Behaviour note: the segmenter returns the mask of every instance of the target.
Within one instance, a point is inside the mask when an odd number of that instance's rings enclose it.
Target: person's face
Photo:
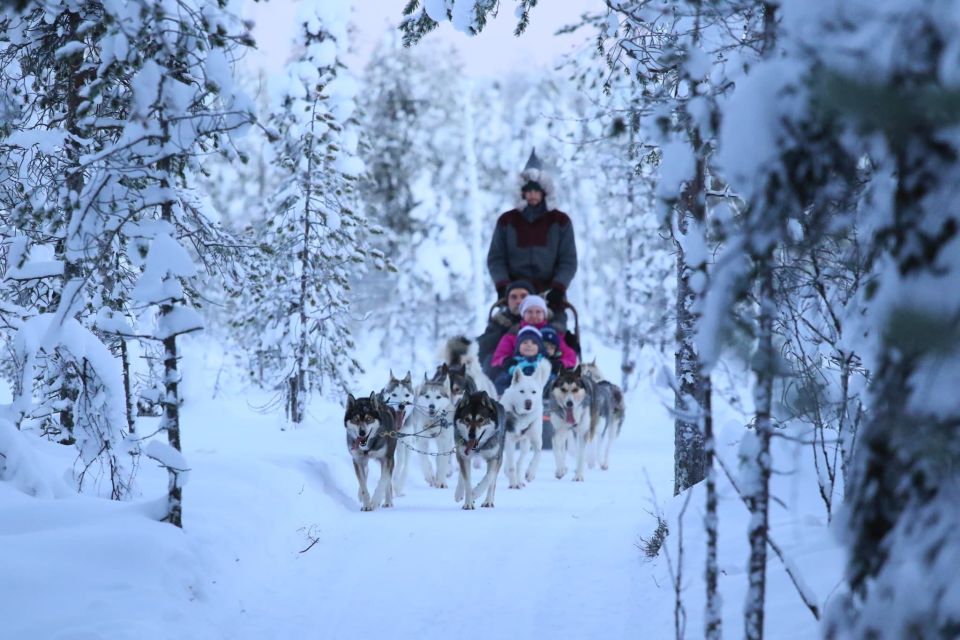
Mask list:
[[[539,307],[529,307],[523,315],[523,319],[526,323],[536,325],[544,322],[546,319],[544,310]]]
[[[507,300],[510,313],[517,314],[521,303],[529,294],[529,292],[522,288],[515,288],[509,292]]]
[[[545,341],[544,346],[547,357],[552,357],[556,352],[557,348],[554,344]]]
[[[539,205],[543,200],[543,192],[535,189],[531,190],[523,191],[522,195],[528,205],[534,207]]]
[[[538,345],[532,340],[523,340],[518,348],[519,354],[525,357],[533,357],[537,355],[539,351]]]

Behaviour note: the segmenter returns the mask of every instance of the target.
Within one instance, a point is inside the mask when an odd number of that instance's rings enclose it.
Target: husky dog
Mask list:
[[[596,357],[591,362],[581,364],[581,371],[582,375],[596,382],[600,382],[605,380],[605,378],[601,372],[596,362]]]
[[[487,494],[481,507],[494,507],[494,499],[496,484],[496,477],[503,460],[505,436],[505,411],[502,405],[482,390],[465,396],[457,406],[454,415],[454,431],[456,454],[460,472],[454,500],[464,500],[463,509],[473,510],[475,498],[486,490]],[[477,486],[473,487],[471,479],[471,460],[477,456],[487,462],[487,469],[483,478]]]
[[[554,430],[553,443],[556,465],[556,478],[562,478],[566,473],[566,451],[570,439],[574,440],[573,444],[576,448],[577,465],[573,481],[584,481],[584,464],[588,449],[596,433],[595,383],[582,374],[582,369],[579,365],[576,369],[563,369],[554,381],[551,392],[551,420]]]
[[[384,401],[393,412],[396,431],[400,433],[401,437],[408,436],[410,432],[410,423],[408,419],[413,409],[413,404],[416,392],[411,380],[411,375],[409,370],[404,378],[400,379],[396,378],[391,369],[390,374],[390,380],[381,392],[381,396]],[[395,496],[404,496],[403,487],[405,482],[410,449],[404,441],[400,440],[396,451],[393,484],[393,488]]]
[[[519,367],[515,371],[510,385],[503,395],[501,400],[506,412],[506,426],[505,449],[506,469],[510,484],[509,488],[521,488],[525,485],[520,476],[520,469],[528,447],[532,448],[533,454],[525,474],[526,482],[534,481],[542,449],[543,417],[544,413],[543,390],[551,373],[550,362],[543,359],[531,375],[525,375]],[[514,461],[515,451],[519,445],[519,453]]]
[[[496,398],[498,394],[493,383],[483,371],[479,361],[477,343],[461,335],[449,339],[445,344],[442,354],[442,359],[451,369],[461,368],[464,376],[475,391],[479,390],[486,391],[491,397]]]
[[[344,419],[347,445],[351,455],[359,485],[358,497],[361,502],[363,511],[371,511],[380,506],[393,507],[392,475],[394,470],[394,459],[397,440],[393,433],[394,425],[394,415],[375,392],[367,398],[356,399],[349,394]],[[379,460],[381,467],[380,479],[371,498],[367,488],[368,461],[372,458]]]
[[[429,379],[425,373],[423,382],[418,389],[409,421],[409,433],[416,434],[415,438],[420,455],[421,465],[425,480],[430,486],[438,488],[447,488],[446,480],[453,447],[452,418],[453,410],[449,382],[445,377],[440,379]],[[437,451],[435,456],[427,452],[430,442],[434,443]],[[431,461],[431,457],[436,457],[436,469]]]
[[[602,380],[595,383],[594,403],[597,420],[597,445],[601,448],[600,469],[605,470],[609,469],[609,458],[612,442],[619,436],[625,417],[625,409],[623,392],[618,386],[608,381]]]
[[[588,466],[593,469],[597,449],[601,450],[600,459],[600,468],[606,471],[609,467],[609,454],[612,443],[619,435],[624,419],[624,400],[622,390],[616,385],[606,380],[599,368],[595,358],[589,363],[581,365],[581,374],[594,382],[595,391],[593,399],[597,422],[596,437],[592,442],[587,452]]]

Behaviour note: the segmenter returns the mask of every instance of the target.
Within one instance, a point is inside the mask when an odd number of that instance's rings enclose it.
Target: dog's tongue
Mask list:
[[[567,422],[571,424],[575,423],[574,413],[572,407],[567,406],[566,411],[565,418]]]
[[[477,446],[478,442],[476,439],[469,439],[465,444],[465,453],[469,453],[471,450],[475,450]]]

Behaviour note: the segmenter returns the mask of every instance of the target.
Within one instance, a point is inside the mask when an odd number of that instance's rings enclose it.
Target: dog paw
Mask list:
[[[528,472],[525,475],[525,479],[529,482],[533,482],[535,479],[535,474]]]
[[[482,503],[481,507],[484,508],[494,508],[494,503],[491,501],[486,501]]]
[[[475,508],[474,504],[472,503],[465,503],[462,508],[464,510],[474,510]]]
[[[566,474],[566,470],[564,469],[558,469],[555,473],[555,477],[558,479],[562,479]]]
[[[448,484],[445,481],[441,481],[437,483],[434,486],[439,489],[444,489],[448,488]]]
[[[609,469],[609,464],[602,464],[600,467],[600,469],[605,471]]]
[[[373,511],[374,509],[373,505],[368,504],[364,504],[361,508],[361,511],[366,512]]]
[[[581,474],[577,474],[571,479],[575,482],[583,482],[585,477]]]
[[[383,508],[393,508],[395,504],[391,501],[385,501],[382,505]]]

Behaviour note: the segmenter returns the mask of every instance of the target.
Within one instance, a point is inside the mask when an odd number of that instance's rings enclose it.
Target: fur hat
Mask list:
[[[551,326],[548,325],[543,327],[540,331],[543,342],[553,344],[558,350],[560,347],[560,337],[556,330]]]
[[[545,200],[549,198],[552,202],[556,200],[556,191],[555,186],[549,175],[545,170],[542,162],[536,154],[535,147],[531,152],[530,156],[524,168],[519,174],[518,187],[521,198],[519,208],[522,209],[527,205],[522,196],[524,191],[538,189],[544,193]]]
[[[521,317],[524,315],[525,311],[531,308],[541,308],[546,315],[547,311],[547,305],[545,299],[538,295],[528,295],[521,304],[519,309]]]
[[[519,349],[522,342],[527,341],[532,341],[536,343],[538,347],[538,353],[542,353],[544,349],[543,342],[540,330],[535,327],[529,325],[520,329],[517,335],[515,350],[515,354],[519,354]]]

